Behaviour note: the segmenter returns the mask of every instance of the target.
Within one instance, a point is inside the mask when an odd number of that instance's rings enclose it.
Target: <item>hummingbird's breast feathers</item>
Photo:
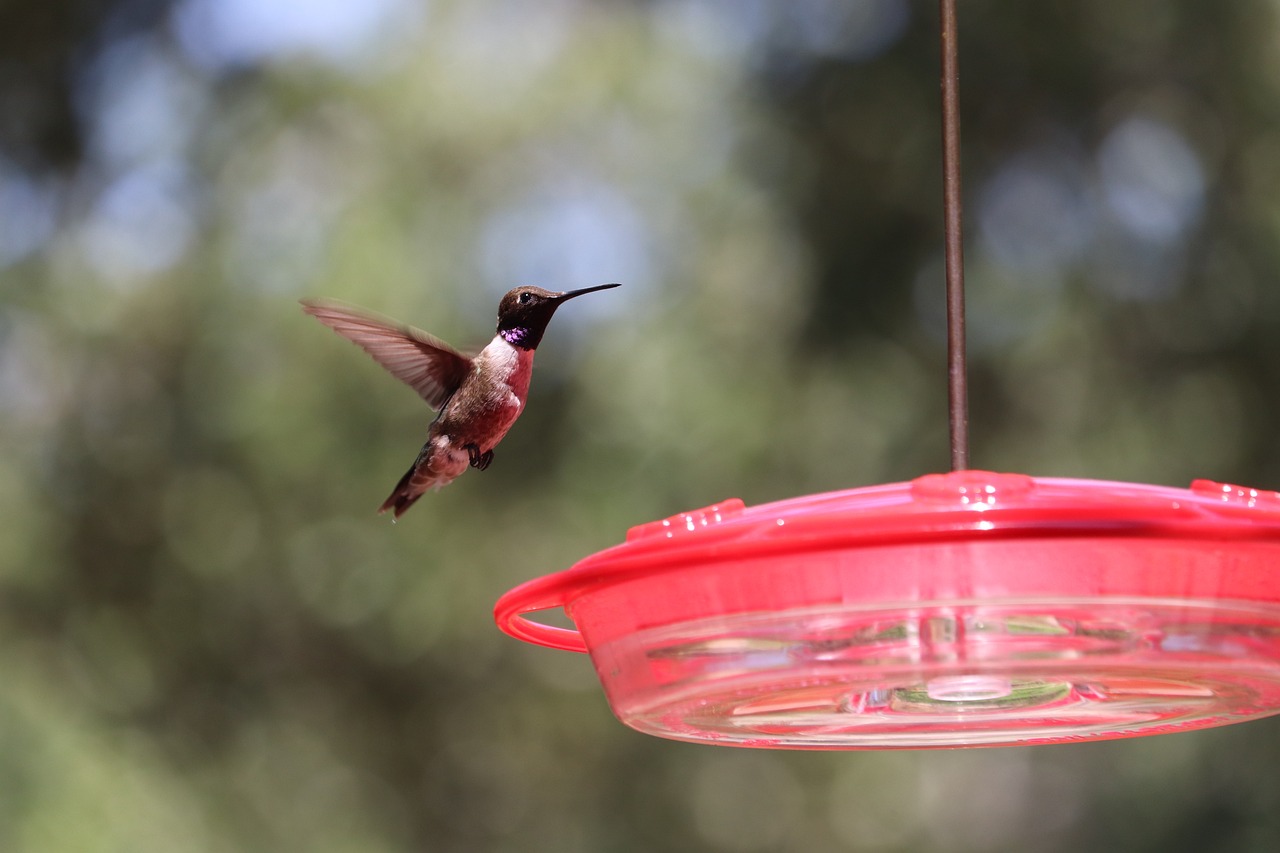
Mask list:
[[[473,372],[478,381],[471,383],[479,392],[488,394],[498,405],[522,408],[528,393],[531,377],[534,351],[509,344],[501,335],[495,335],[491,342],[473,359]]]
[[[532,369],[533,351],[514,346],[498,335],[473,359],[473,371],[455,393],[431,428],[432,434],[448,436],[455,448],[473,445],[479,453],[488,452],[500,441],[521,414],[527,397]],[[437,468],[435,461],[429,460],[428,467]]]
[[[390,373],[413,388],[434,409],[440,409],[456,391],[473,369],[472,360],[444,342],[421,330],[383,318],[339,302],[312,299],[302,301],[304,311],[363,349]]]

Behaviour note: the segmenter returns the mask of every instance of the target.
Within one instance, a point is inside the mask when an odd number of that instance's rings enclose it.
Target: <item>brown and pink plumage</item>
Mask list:
[[[493,459],[493,450],[518,418],[527,398],[534,353],[556,308],[570,298],[620,285],[607,284],[568,292],[553,292],[535,287],[519,287],[508,292],[500,302],[495,336],[477,355],[467,356],[426,332],[330,300],[303,299],[303,310],[363,349],[394,376],[412,387],[438,415],[429,426],[428,438],[414,462],[378,511],[392,510],[397,519],[427,490],[445,486],[471,466],[483,471]]]

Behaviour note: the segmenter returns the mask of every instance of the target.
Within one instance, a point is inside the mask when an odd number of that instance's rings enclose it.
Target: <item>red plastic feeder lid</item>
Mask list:
[[[1201,480],[1184,489],[1123,483],[1045,478],[967,470],[888,485],[821,494],[752,507],[735,500],[632,528],[625,543],[585,558],[570,569],[517,586],[498,601],[495,616],[502,631],[535,644],[590,653],[615,714],[637,730],[683,740],[762,747],[855,748],[987,745],[1076,741],[1185,730],[1242,721],[1280,712],[1280,494]],[[526,613],[563,607],[577,630],[552,627],[526,618]]]

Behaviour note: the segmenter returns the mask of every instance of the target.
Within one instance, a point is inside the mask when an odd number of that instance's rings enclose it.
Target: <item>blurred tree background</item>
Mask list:
[[[800,754],[727,750],[647,739],[613,721],[586,657],[526,647],[496,631],[489,609],[505,589],[619,541],[628,526],[736,495],[750,502],[909,478],[946,467],[936,7],[912,0],[26,0],[0,6],[0,846],[13,851],[241,851],[1280,850],[1280,722],[1085,746],[952,752]],[[959,10],[976,467],[1185,485],[1196,476],[1280,489],[1280,8],[1274,0],[967,0]],[[461,346],[488,340],[499,295],[519,282],[563,290],[608,281],[625,287],[574,303],[557,317],[539,354],[530,407],[489,468],[426,497],[395,527],[372,512],[416,453],[431,413],[358,351],[299,313],[298,297],[335,296],[420,325]]]

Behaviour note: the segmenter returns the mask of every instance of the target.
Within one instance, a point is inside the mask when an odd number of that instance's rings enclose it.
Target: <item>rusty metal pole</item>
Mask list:
[[[948,336],[949,409],[951,464],[953,471],[968,468],[968,416],[962,228],[962,204],[960,158],[959,86],[956,0],[940,0],[942,122],[947,326]]]

